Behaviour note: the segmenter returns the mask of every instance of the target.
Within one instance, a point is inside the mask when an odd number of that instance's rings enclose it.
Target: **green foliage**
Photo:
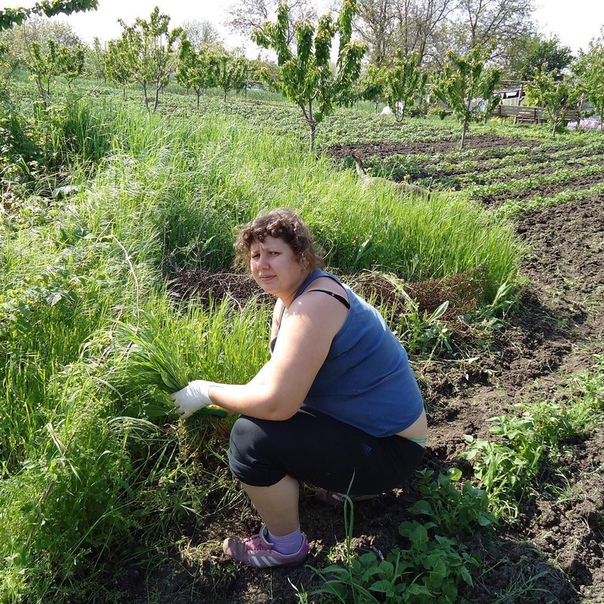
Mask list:
[[[405,347],[410,355],[427,355],[427,359],[446,355],[446,353],[453,353],[452,333],[445,323],[440,320],[448,309],[449,301],[444,301],[433,313],[420,312],[416,305],[412,304],[408,312],[399,316],[397,327],[397,332],[401,340],[405,342]]]
[[[103,46],[99,38],[95,36],[91,45],[85,49],[85,74],[95,80],[107,81],[106,62],[107,52]]]
[[[175,76],[178,83],[187,88],[193,88],[197,96],[197,110],[200,106],[200,95],[206,90],[218,84],[218,75],[220,62],[219,55],[211,48],[207,46],[202,46],[197,52],[190,41],[185,37],[182,41],[179,54],[178,64]]]
[[[463,149],[467,130],[471,122],[485,120],[492,112],[500,98],[494,95],[494,91],[500,81],[500,71],[486,67],[486,62],[491,52],[490,48],[475,46],[467,55],[463,56],[458,55],[451,51],[447,51],[447,61],[441,72],[437,75],[434,88],[436,97],[448,106],[462,125],[462,132],[460,148]]]
[[[386,102],[391,109],[397,121],[402,121],[407,113],[412,112],[414,105],[420,105],[423,101],[427,79],[427,73],[421,70],[421,56],[417,52],[408,57],[404,57],[400,52],[398,57],[390,68],[385,69],[383,90]]]
[[[496,520],[488,511],[488,498],[484,492],[465,483],[461,491],[455,487],[450,476],[440,475],[434,481],[434,471],[426,470],[419,473],[419,488],[424,498],[417,501],[410,509],[411,513],[426,517],[425,522],[405,521],[399,527],[399,532],[406,543],[405,549],[395,548],[384,556],[373,551],[355,555],[348,541],[346,558],[343,566],[335,564],[314,572],[324,580],[323,584],[308,595],[320,595],[322,602],[358,603],[369,604],[381,602],[396,604],[403,602],[422,604],[437,602],[444,604],[457,602],[460,584],[473,585],[470,567],[479,567],[479,562],[467,553],[462,536],[475,534],[477,527],[490,527]]]
[[[47,107],[50,101],[50,89],[52,80],[58,76],[64,76],[70,84],[76,76],[81,75],[84,65],[84,50],[82,46],[71,47],[60,45],[54,40],[50,39],[47,44],[46,53],[39,42],[33,42],[30,47],[30,53],[25,65],[32,75],[36,82],[41,99]]]
[[[588,101],[594,106],[596,112],[602,119],[604,115],[604,38],[599,38],[590,42],[587,53],[581,53],[577,60],[573,65],[573,72],[577,77],[579,86],[586,96]]]
[[[0,31],[22,23],[32,15],[43,15],[49,17],[61,14],[69,14],[82,11],[95,10],[98,6],[98,0],[41,0],[29,8],[10,8],[0,9]]]
[[[222,90],[223,96],[223,100],[226,101],[227,95],[230,90],[234,90],[238,93],[242,91],[246,85],[249,66],[247,58],[239,56],[232,56],[224,53],[218,56],[215,66],[215,84]]]
[[[542,69],[534,75],[532,82],[528,83],[526,87],[527,93],[527,97],[530,97],[535,104],[544,106],[547,114],[552,124],[552,138],[556,133],[564,124],[564,119],[567,109],[576,108],[581,94],[581,90],[575,78],[569,76],[558,79],[556,72],[548,72],[544,69]]]
[[[427,518],[429,523],[433,524],[438,533],[451,538],[458,538],[471,535],[475,530],[477,525],[484,528],[492,526],[497,523],[497,519],[489,510],[489,497],[484,490],[473,487],[469,481],[464,482],[461,489],[456,487],[455,480],[460,479],[461,472],[453,468],[448,475],[439,474],[434,481],[434,471],[427,469],[418,472],[418,488],[422,498],[417,500],[409,509],[410,513]]]
[[[123,30],[121,38],[110,46],[108,56],[108,76],[113,80],[122,84],[135,80],[143,89],[145,108],[150,109],[150,94],[153,93],[153,111],[157,110],[160,93],[169,82],[171,76],[176,69],[177,53],[177,44],[182,34],[180,27],[169,31],[170,16],[159,13],[159,8],[155,7],[150,16],[149,22],[137,17],[133,26],[128,26],[120,19]]]
[[[425,604],[433,603],[452,604],[457,601],[458,585],[461,581],[471,585],[472,581],[468,567],[479,563],[465,552],[459,552],[458,544],[453,540],[437,535],[430,539],[427,528],[416,521],[402,524],[399,529],[401,535],[410,542],[410,548],[403,550],[394,549],[381,559],[373,552],[368,552],[354,558],[346,569],[337,565],[328,566],[320,571],[326,583],[309,595],[321,595],[322,602],[331,603],[336,602],[362,604],[398,604],[402,603]]]
[[[359,98],[371,101],[377,104],[381,100],[383,99],[384,91],[384,71],[371,64],[362,72],[357,85],[357,94]]]
[[[109,81],[125,89],[125,87],[134,81],[134,77],[131,68],[132,59],[130,55],[130,46],[127,38],[124,36],[116,40],[109,40],[104,65],[104,72]]]
[[[463,456],[472,462],[475,476],[488,495],[495,512],[512,520],[517,519],[523,502],[532,497],[532,489],[539,488],[540,476],[548,462],[556,462],[564,452],[565,445],[571,438],[584,435],[586,424],[586,409],[581,405],[572,405],[564,407],[556,403],[545,402],[529,405],[517,405],[525,412],[519,417],[504,415],[489,419],[493,425],[490,432],[498,437],[497,441],[478,439],[468,435],[466,439],[468,450]]]
[[[335,106],[351,102],[353,86],[360,76],[361,62],[365,52],[365,46],[352,40],[352,19],[358,11],[357,0],[344,0],[339,19],[336,24],[330,13],[321,17],[315,31],[314,25],[308,21],[296,24],[296,55],[287,44],[287,37],[289,18],[289,8],[287,3],[280,3],[276,23],[266,23],[262,29],[254,31],[253,39],[259,46],[276,50],[280,74],[280,88],[284,95],[298,106],[310,128],[310,150],[314,149],[317,126],[325,117],[333,112]],[[332,40],[339,33],[339,48],[335,72],[330,67],[330,56]]]
[[[121,415],[150,418],[174,415],[174,408],[165,395],[185,387],[190,381],[200,378],[223,382],[246,383],[266,361],[265,332],[270,312],[268,308],[260,309],[252,302],[244,308],[236,308],[227,301],[205,308],[192,304],[181,310],[181,315],[157,305],[152,313],[141,311],[138,324],[119,322],[114,335],[116,363],[107,376],[106,380],[119,390],[126,406]]]
[[[32,130],[25,120],[11,104],[0,102],[0,186],[4,189],[10,189],[14,191],[18,186],[31,182],[31,172],[42,158],[41,150],[34,139]],[[10,198],[7,191],[5,202],[9,202]]]
[[[72,181],[65,183],[63,179],[68,170],[74,163],[86,165],[88,169],[97,164],[111,150],[113,137],[110,124],[95,116],[87,103],[70,97],[58,99],[49,105],[35,103],[35,120],[28,119],[11,104],[0,108],[0,145],[3,153],[0,159],[0,181],[15,195],[26,194],[25,191],[39,190],[46,191],[48,195],[64,194],[67,190],[61,187],[73,185]]]
[[[3,208],[0,223],[0,381],[4,389],[0,404],[0,558],[6,562],[0,573],[1,601],[105,601],[106,573],[129,561],[146,568],[173,554],[185,520],[192,530],[201,530],[240,497],[230,482],[224,452],[228,422],[213,425],[207,417],[181,425],[166,415],[165,381],[156,377],[182,370],[176,381],[199,377],[244,383],[268,357],[266,338],[271,312],[256,305],[206,304],[196,300],[176,306],[163,285],[179,269],[230,270],[232,255],[232,229],[265,208],[289,204],[305,216],[336,267],[364,268],[366,262],[419,278],[452,272],[478,261],[489,265],[492,290],[516,272],[517,252],[510,227],[457,197],[437,196],[425,204],[399,197],[385,188],[376,194],[360,191],[352,173],[334,170],[331,161],[302,152],[297,134],[286,136],[266,124],[266,113],[251,113],[247,103],[207,103],[208,120],[191,120],[185,103],[167,118],[121,102],[88,104],[83,101],[38,114],[31,138],[54,152],[38,166],[41,178],[57,167],[50,160],[69,161],[69,182],[80,186],[72,197],[28,197]],[[442,526],[428,528],[428,541],[416,527],[405,527],[404,537],[415,549],[391,557],[368,582],[377,601],[401,590],[400,578],[422,594],[426,591],[445,602],[465,580],[470,562],[458,544],[447,542],[446,526],[472,518],[445,508],[445,499],[464,506],[443,484],[442,499],[421,498],[430,503],[429,518],[444,517]],[[160,372],[136,344],[141,333],[150,343],[160,339]],[[293,111],[271,109],[283,132],[291,128]],[[479,499],[462,494],[476,514]]]
[[[97,385],[80,381],[76,390],[68,381],[54,400],[47,400],[47,404],[60,403],[66,397],[82,396],[87,405],[70,414],[47,422],[35,436],[37,441],[36,455],[25,459],[21,469],[0,482],[0,500],[2,507],[0,526],[3,537],[0,552],[5,561],[0,578],[0,597],[1,601],[45,600],[54,580],[63,585],[81,582],[86,576],[94,577],[98,561],[111,556],[111,544],[126,537],[133,521],[125,512],[121,496],[123,472],[127,469],[127,461],[114,432],[106,422],[99,420],[98,410],[103,406],[96,397]]]
[[[546,39],[538,34],[533,33],[523,37],[516,41],[512,48],[512,56],[510,56],[510,68],[512,78],[524,81],[531,80],[535,74],[544,69],[548,73],[554,71],[560,78],[563,71],[570,65],[573,60],[572,50],[567,46],[563,46],[557,36]]]

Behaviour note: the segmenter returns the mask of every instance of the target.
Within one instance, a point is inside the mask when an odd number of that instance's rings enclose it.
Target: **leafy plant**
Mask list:
[[[219,57],[217,53],[210,48],[203,46],[197,51],[188,39],[184,37],[181,43],[178,60],[178,64],[175,76],[177,81],[182,85],[186,87],[190,87],[195,91],[197,98],[197,109],[200,109],[200,96],[207,89],[216,85],[217,81],[219,65]]]
[[[590,41],[587,52],[582,52],[573,66],[573,73],[577,75],[579,87],[584,91],[589,101],[593,104],[595,111],[600,117],[601,120],[604,115],[604,37],[600,36],[594,40]],[[600,121],[600,130],[604,126]]]
[[[459,583],[474,584],[468,567],[479,566],[479,562],[467,553],[463,540],[463,535],[472,535],[478,527],[486,528],[496,523],[496,518],[488,511],[489,499],[484,491],[473,487],[467,481],[460,490],[454,483],[460,476],[460,472],[454,470],[448,475],[439,474],[435,480],[433,470],[423,470],[418,473],[419,490],[423,497],[414,503],[409,510],[413,514],[424,517],[424,521],[405,521],[399,527],[399,534],[410,544],[406,549],[395,548],[384,556],[375,550],[357,555],[351,549],[352,514],[354,507],[350,498],[345,497],[345,517],[346,539],[343,565],[333,564],[321,570],[313,569],[324,581],[323,586],[306,595],[321,595],[321,601],[362,604],[384,603],[395,604],[406,602],[417,604],[436,602],[444,604],[457,602]]]
[[[553,137],[563,124],[566,111],[571,108],[575,108],[578,103],[582,92],[575,78],[571,77],[559,76],[555,71],[549,72],[543,68],[535,74],[531,83],[527,84],[527,94],[539,105],[543,105],[552,125],[551,133]]]
[[[418,52],[406,58],[400,52],[391,68],[385,69],[383,89],[385,98],[397,121],[402,121],[406,114],[410,113],[415,105],[423,101],[427,79],[427,73],[420,70],[421,58]]]
[[[474,584],[468,566],[478,566],[478,561],[469,555],[461,544],[455,540],[430,532],[436,526],[432,523],[422,523],[413,521],[401,523],[399,533],[410,545],[405,549],[395,548],[384,557],[372,551],[353,558],[345,566],[331,565],[317,572],[324,580],[324,584],[309,595],[321,595],[321,601],[362,604],[397,604],[402,603],[427,604],[431,603],[452,604],[457,601],[459,583]]]
[[[491,52],[491,48],[484,48],[477,44],[466,56],[459,56],[450,50],[447,54],[447,61],[442,71],[438,74],[434,90],[437,97],[452,110],[462,126],[460,149],[464,148],[467,129],[472,121],[478,121],[489,116],[500,99],[494,95],[494,91],[500,79],[501,75],[498,70],[486,67],[487,59]]]
[[[416,501],[409,509],[410,513],[428,518],[438,533],[453,538],[458,538],[462,535],[472,533],[477,526],[486,527],[494,525],[497,521],[496,517],[489,511],[489,497],[484,490],[473,487],[469,481],[464,482],[461,490],[455,486],[455,481],[461,477],[459,470],[452,469],[449,474],[439,474],[434,481],[434,470],[425,469],[418,472],[418,487],[423,498]]]

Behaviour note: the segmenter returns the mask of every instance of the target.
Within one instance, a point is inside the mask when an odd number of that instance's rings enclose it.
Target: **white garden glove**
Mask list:
[[[213,404],[208,394],[209,387],[216,383],[204,380],[194,380],[184,388],[170,395],[173,402],[182,418],[185,419],[195,412],[209,405]]]

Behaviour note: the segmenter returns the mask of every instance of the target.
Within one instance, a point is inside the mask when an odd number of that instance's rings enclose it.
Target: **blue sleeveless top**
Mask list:
[[[322,270],[316,270],[311,273],[298,290],[296,297],[300,295],[319,277],[329,277],[341,285],[346,291],[350,304],[348,315],[342,327],[333,340],[327,357],[316,377],[302,406],[320,411],[377,437],[391,436],[407,428],[417,420],[423,409],[423,400],[414,374],[409,365],[406,351],[386,324],[379,311],[355,294],[335,276]]]

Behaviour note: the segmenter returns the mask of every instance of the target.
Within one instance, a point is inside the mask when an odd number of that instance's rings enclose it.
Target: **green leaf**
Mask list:
[[[428,501],[424,500],[419,500],[413,504],[409,509],[410,512],[417,515],[427,515],[432,516],[434,513],[432,506]]]

